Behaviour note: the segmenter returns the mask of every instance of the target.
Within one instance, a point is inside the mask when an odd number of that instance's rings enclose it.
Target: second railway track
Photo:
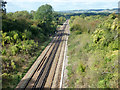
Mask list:
[[[56,69],[58,66],[60,58],[62,58],[61,53],[61,52],[64,53],[62,50],[64,49],[64,45],[65,35],[67,32],[65,31],[66,25],[67,27],[68,19],[65,24],[64,23],[60,30],[59,29],[57,33],[51,42],[45,49],[38,58],[35,62],[31,67],[24,77],[22,79],[18,85],[17,85],[16,89],[26,89],[30,88],[28,89],[41,88],[52,88],[54,83],[55,78],[54,77],[56,73]],[[57,81],[59,81],[58,79]],[[59,88],[58,86],[57,88]]]

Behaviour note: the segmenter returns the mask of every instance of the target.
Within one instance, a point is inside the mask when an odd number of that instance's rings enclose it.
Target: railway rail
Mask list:
[[[68,33],[68,30],[66,30],[66,26],[68,25],[68,19],[58,31],[54,37],[53,38],[53,39],[49,44],[44,50],[35,62],[31,67],[29,70],[19,83],[16,88],[16,89],[20,88],[18,89],[23,89],[27,90],[29,87],[29,89],[40,88],[59,88],[60,86],[61,77],[62,65],[64,57],[65,42],[67,33]]]

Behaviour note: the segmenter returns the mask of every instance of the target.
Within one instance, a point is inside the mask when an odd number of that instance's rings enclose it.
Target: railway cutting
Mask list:
[[[69,20],[65,20],[67,21],[57,30],[57,32],[50,43],[48,45],[37,59],[31,67],[26,74],[19,83],[16,88],[16,89],[20,88],[18,89],[25,89],[23,90],[38,88],[62,88],[63,77],[64,67],[64,62],[66,55],[65,50],[66,52],[66,45],[68,44],[66,44],[69,34]]]

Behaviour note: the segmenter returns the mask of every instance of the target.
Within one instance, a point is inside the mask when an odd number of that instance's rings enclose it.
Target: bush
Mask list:
[[[18,11],[14,13],[11,13],[3,14],[2,19],[2,29],[3,29],[0,33],[2,36],[0,39],[2,39],[2,50],[0,51],[2,55],[2,62],[3,60],[2,66],[3,82],[4,84],[3,88],[9,87],[10,88],[14,88],[27,71],[33,63],[40,53],[43,48],[41,46],[45,47],[48,44],[49,34],[54,34],[54,32],[57,26],[56,19],[54,19],[58,17],[51,17],[48,15],[46,15],[47,18],[43,18],[45,15],[41,16],[42,15],[37,15],[41,18],[34,20],[36,13],[35,11],[31,11],[30,13],[26,11]],[[51,16],[53,11],[50,5],[51,10],[51,14],[49,13],[49,9],[47,12],[48,12]],[[50,8],[45,7],[46,11],[48,9]],[[15,75],[18,73],[19,73],[19,75]],[[44,14],[41,12],[40,10],[41,14]],[[45,43],[46,41],[46,45]],[[38,45],[39,43],[39,47]],[[43,20],[44,19],[46,20]],[[27,70],[26,69],[27,67]]]
[[[86,88],[118,88],[118,34],[117,36],[119,26],[120,26],[117,21],[116,15],[111,15],[104,18],[103,18],[100,16],[88,16],[84,17],[82,24],[80,19],[78,16],[71,19],[71,34],[68,41],[68,51],[69,59],[68,57],[69,63],[68,67],[72,67],[72,70],[71,68],[67,68],[68,70],[68,79],[69,79],[68,83],[68,87],[72,87],[77,88],[75,87]],[[85,30],[85,32],[88,28],[90,31],[90,33],[83,33],[84,31]],[[86,27],[87,24],[83,22],[86,22],[91,25],[87,26]],[[85,38],[85,35],[89,35],[90,37]],[[79,30],[83,31],[82,32],[82,33],[79,33]],[[95,22],[97,23],[92,23],[96,20],[99,20]],[[73,72],[75,73],[70,73]]]
[[[14,45],[10,47],[11,55],[16,55],[19,51],[19,49],[15,46],[17,45]]]
[[[3,49],[1,52],[2,55],[6,55],[6,49]]]
[[[25,30],[23,34],[22,32],[22,39],[24,40],[28,39],[27,40],[31,39],[32,35],[32,33],[30,31],[26,30]]]

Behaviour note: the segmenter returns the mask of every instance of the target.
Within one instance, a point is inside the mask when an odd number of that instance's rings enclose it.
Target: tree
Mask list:
[[[86,16],[85,14],[81,14],[80,17],[84,19]]]
[[[2,6],[2,12],[6,14],[6,7],[5,9],[7,2],[5,1],[1,1],[3,2],[0,2],[2,5],[1,4],[0,6]]]
[[[42,28],[44,30],[44,34],[48,35],[48,33],[51,33],[52,26],[53,14],[53,9],[51,5],[46,4],[41,6],[40,6],[37,11],[36,10],[35,17],[33,17],[37,20],[39,20],[39,25],[38,26]]]
[[[13,16],[14,18],[18,19],[22,18],[23,19],[29,19],[31,17],[28,11],[18,11],[14,13]]]
[[[53,15],[52,17],[53,11],[53,9],[51,5],[45,4],[46,5],[41,5],[43,6],[39,7],[35,15],[35,19],[39,19],[41,21],[45,21],[48,22],[46,21],[50,22],[52,21],[52,19]]]
[[[30,12],[30,19],[34,19],[35,12],[36,11],[32,10]]]
[[[65,17],[61,16],[60,18],[59,16],[59,24],[64,24],[62,23],[66,20]]]

